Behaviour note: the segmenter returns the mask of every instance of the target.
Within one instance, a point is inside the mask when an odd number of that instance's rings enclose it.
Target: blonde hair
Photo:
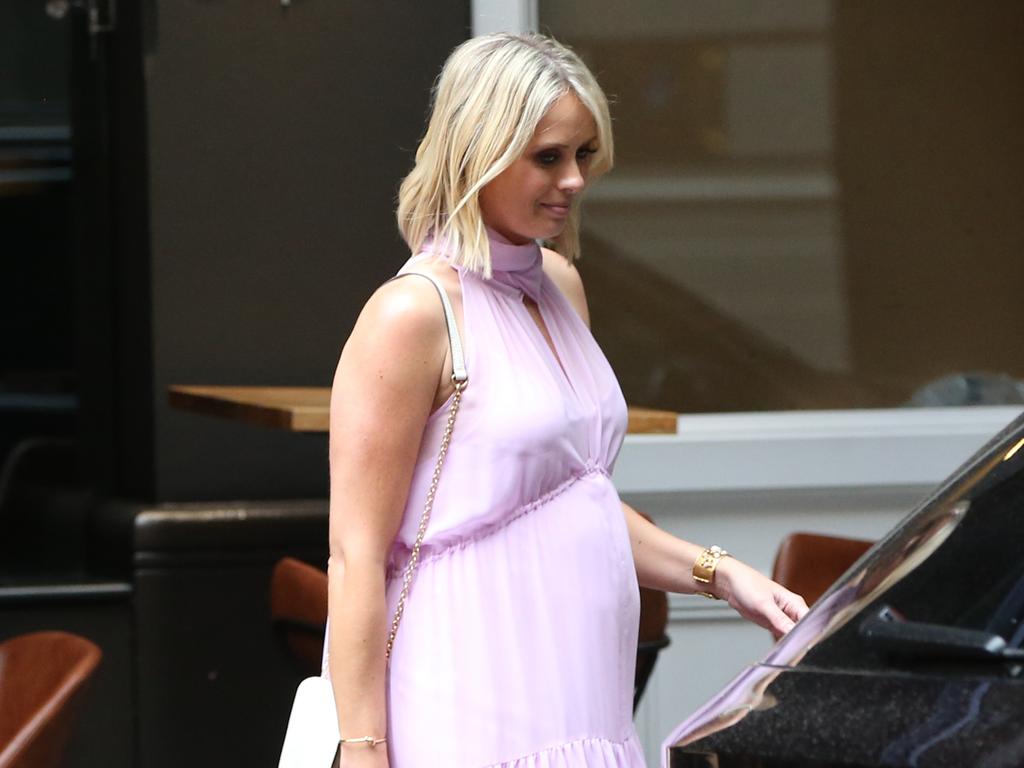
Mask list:
[[[544,35],[499,33],[472,38],[458,46],[451,54],[434,86],[430,120],[416,153],[415,166],[400,185],[397,214],[400,233],[415,254],[430,234],[444,237],[451,247],[451,261],[489,277],[491,273],[489,245],[479,203],[479,192],[524,153],[542,117],[560,97],[571,91],[591,113],[597,127],[597,151],[591,160],[590,175],[593,179],[612,168],[613,142],[607,99],[591,72],[571,49]],[[579,202],[577,198],[562,233],[550,243],[571,261],[579,256]]]

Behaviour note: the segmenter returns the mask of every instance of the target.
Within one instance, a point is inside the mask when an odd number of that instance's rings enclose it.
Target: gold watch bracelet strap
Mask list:
[[[693,565],[692,574],[694,581],[700,584],[711,585],[714,581],[716,569],[720,561],[723,557],[729,556],[729,552],[716,545],[713,545],[704,549],[700,554]],[[696,594],[711,599],[722,599],[710,591],[697,591]]]

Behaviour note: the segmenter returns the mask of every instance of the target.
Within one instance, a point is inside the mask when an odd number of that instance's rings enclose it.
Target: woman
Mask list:
[[[468,40],[452,53],[436,85],[431,119],[399,197],[398,224],[414,255],[406,268],[436,276],[452,301],[469,375],[420,560],[389,663],[384,657],[387,637],[453,393],[451,353],[438,291],[420,276],[385,283],[367,302],[340,357],[331,403],[331,522],[329,668],[337,703],[344,766],[545,766],[642,766],[643,760],[630,715],[639,611],[637,584],[684,593],[703,591],[730,602],[740,613],[781,635],[807,610],[802,600],[741,563],[660,531],[619,500],[609,478],[626,427],[626,406],[609,366],[589,333],[585,291],[572,261],[578,252],[579,197],[588,182],[612,166],[612,137],[606,99],[591,74],[573,52],[545,37],[500,34]]]

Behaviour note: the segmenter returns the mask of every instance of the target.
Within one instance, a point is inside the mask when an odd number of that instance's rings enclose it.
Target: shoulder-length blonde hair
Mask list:
[[[489,277],[491,273],[489,247],[478,198],[480,191],[525,152],[540,120],[554,103],[566,93],[573,92],[593,116],[597,129],[597,151],[591,161],[590,177],[594,178],[613,167],[613,141],[607,99],[593,75],[574,52],[551,38],[536,34],[500,33],[473,38],[459,45],[451,54],[434,86],[430,120],[416,153],[415,166],[401,183],[396,220],[403,237],[415,254],[430,233],[445,238],[451,247],[451,261]],[[563,231],[551,244],[571,261],[579,256],[579,202],[577,198]]]

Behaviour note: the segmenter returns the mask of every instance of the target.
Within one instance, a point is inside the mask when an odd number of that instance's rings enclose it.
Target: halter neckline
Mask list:
[[[539,303],[543,278],[543,259],[540,247],[535,240],[522,244],[515,244],[490,227],[485,227],[489,246],[492,276],[489,280],[499,286],[517,291]],[[429,234],[420,251],[427,252],[450,259],[454,254],[447,246],[445,238],[437,240]],[[463,267],[455,265],[458,270],[463,271]]]
[[[543,273],[543,262],[541,250],[538,244],[532,240],[520,245],[513,243],[492,228],[487,227],[492,273],[492,280],[519,290],[535,302],[539,302]]]

